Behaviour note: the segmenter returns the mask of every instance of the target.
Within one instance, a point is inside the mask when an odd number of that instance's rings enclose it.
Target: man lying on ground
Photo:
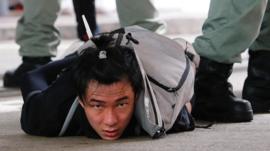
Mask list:
[[[129,33],[120,32],[120,30],[115,32],[107,33],[94,37],[83,46],[81,50],[70,55],[61,60],[55,61],[26,74],[22,80],[21,89],[24,101],[21,117],[21,127],[27,133],[32,135],[47,136],[58,136],[68,116],[71,117],[67,127],[61,135],[64,136],[74,136],[83,135],[93,138],[101,138],[107,140],[115,140],[123,137],[150,134],[153,138],[161,136],[166,133],[193,130],[194,126],[190,113],[191,107],[190,102],[193,92],[194,69],[190,60],[187,56],[181,56],[185,61],[188,70],[183,71],[184,78],[180,78],[180,82],[176,84],[178,88],[174,90],[158,90],[165,92],[159,93],[156,87],[160,85],[158,80],[151,82],[158,84],[154,86],[149,85],[149,80],[147,70],[142,68],[142,63],[132,47],[131,42],[139,46],[144,44],[141,38],[136,39]],[[74,110],[73,117],[68,115],[71,111],[74,101],[78,95],[78,105]],[[162,111],[165,107],[160,101],[168,101],[170,110]],[[166,93],[173,96],[162,100],[162,93]],[[188,99],[186,99],[179,93],[184,93],[188,94]],[[147,121],[151,116],[155,122]],[[160,77],[166,77],[168,73],[164,73]],[[184,84],[190,84],[188,88],[183,87]],[[153,33],[143,30],[141,30],[151,35]],[[187,77],[189,72],[192,77]],[[147,60],[154,60],[154,57]],[[157,64],[156,67],[163,67]],[[189,80],[188,83],[182,80]],[[123,38],[128,42],[123,42]]]

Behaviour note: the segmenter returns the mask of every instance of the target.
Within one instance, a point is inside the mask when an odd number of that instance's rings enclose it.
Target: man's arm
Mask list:
[[[62,72],[62,70],[70,66],[75,59],[76,61],[76,57],[70,57],[62,60],[53,62],[33,71],[26,74],[22,80],[22,85],[21,89],[24,101],[21,117],[21,124],[22,128],[26,133],[35,135],[52,136],[57,136],[61,128],[67,113],[76,95],[74,85],[73,87],[72,80],[71,71],[67,70]],[[59,76],[60,71],[63,73]]]

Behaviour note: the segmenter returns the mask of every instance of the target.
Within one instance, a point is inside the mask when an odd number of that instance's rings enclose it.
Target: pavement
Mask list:
[[[2,77],[4,72],[9,69],[14,68],[20,64],[20,58],[17,51],[19,47],[14,42],[14,36],[16,23],[18,16],[14,15],[0,18],[1,22],[0,27],[0,118],[0,151],[34,151],[38,150],[43,151],[61,150],[70,151],[87,151],[91,150],[96,151],[162,151],[174,151],[178,150],[189,151],[252,151],[269,151],[270,145],[270,114],[255,114],[253,122],[237,123],[216,123],[208,129],[198,128],[191,132],[187,132],[175,134],[170,134],[160,139],[154,140],[148,137],[138,137],[123,139],[115,141],[108,141],[91,139],[84,137],[69,137],[55,138],[32,136],[25,134],[20,127],[20,114],[22,103],[22,98],[19,89],[8,89],[2,87]],[[182,37],[192,42],[196,36],[200,34],[201,25],[206,16],[206,13],[191,14],[193,13],[183,11],[180,13],[176,11],[163,9],[161,12],[161,18],[165,19],[168,24],[169,30],[166,36],[173,37]],[[62,40],[56,59],[60,57],[63,52],[73,44],[76,40],[74,15],[70,14],[63,14],[58,19],[56,24],[62,35]],[[243,63],[234,65],[234,71],[229,80],[233,83],[234,91],[240,98],[243,84],[246,74],[248,56],[246,52],[243,55]],[[107,31],[119,27],[116,13],[108,13],[98,14],[98,21],[102,31]]]

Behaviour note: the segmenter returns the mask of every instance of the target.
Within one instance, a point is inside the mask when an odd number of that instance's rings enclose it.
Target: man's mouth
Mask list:
[[[104,135],[107,137],[113,138],[117,136],[118,136],[118,131],[116,130],[104,130]]]

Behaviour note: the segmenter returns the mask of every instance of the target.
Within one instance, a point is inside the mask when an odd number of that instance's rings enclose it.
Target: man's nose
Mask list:
[[[115,126],[117,124],[118,120],[117,115],[113,109],[109,109],[108,111],[107,109],[104,119],[104,123],[108,126]]]

